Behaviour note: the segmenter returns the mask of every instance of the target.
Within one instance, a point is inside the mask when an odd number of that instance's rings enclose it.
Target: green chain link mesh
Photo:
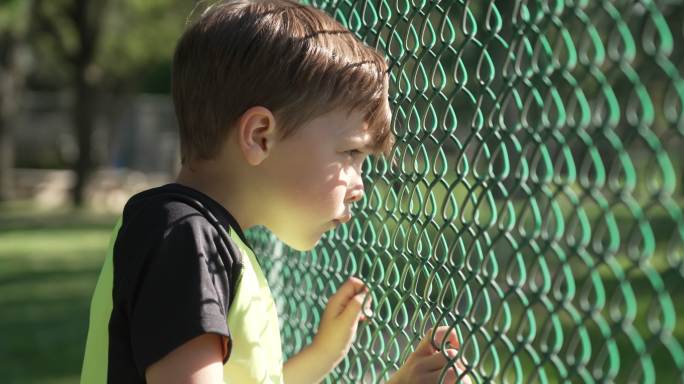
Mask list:
[[[333,15],[369,45],[384,51],[390,64],[393,129],[398,139],[392,154],[396,167],[377,157],[364,163],[366,197],[359,203],[353,220],[327,235],[315,250],[301,254],[288,249],[263,230],[248,234],[263,262],[279,307],[285,356],[291,356],[310,342],[328,297],[350,274],[362,277],[371,289],[374,311],[371,320],[362,324],[350,353],[326,380],[333,383],[383,382],[400,366],[426,332],[436,325],[453,326],[462,342],[459,357],[467,359],[467,374],[473,382],[614,382],[671,383],[684,381],[684,322],[676,318],[684,309],[684,220],[682,216],[684,136],[684,0],[657,1],[409,0],[335,1],[316,0],[310,3]]]

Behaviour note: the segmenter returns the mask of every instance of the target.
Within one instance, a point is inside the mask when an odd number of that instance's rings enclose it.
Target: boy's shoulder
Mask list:
[[[145,190],[134,195],[127,201],[123,211],[123,220],[131,219],[135,216],[145,214],[154,217],[158,216],[167,220],[171,220],[178,219],[189,212],[193,212],[201,214],[213,213],[217,207],[212,206],[213,200],[200,192],[179,184],[172,183]]]
[[[236,221],[228,211],[217,202],[201,192],[180,184],[172,183],[142,191],[131,197],[126,204],[123,211],[121,227],[118,237],[137,238],[141,241],[150,242],[158,241],[175,228],[184,227],[190,232],[198,236],[207,235],[214,237],[220,237],[232,243],[229,232],[234,231],[244,240],[244,235]]]

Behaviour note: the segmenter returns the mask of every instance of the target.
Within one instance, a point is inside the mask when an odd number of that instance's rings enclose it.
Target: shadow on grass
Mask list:
[[[77,271],[69,270],[55,270],[39,273],[17,274],[0,281],[0,290],[3,294],[2,305],[3,309],[0,315],[0,337],[3,341],[0,345],[0,371],[4,377],[3,382],[19,383],[38,382],[64,377],[79,377],[87,329],[90,295],[100,268],[91,268]]]
[[[40,211],[27,207],[0,207],[0,279],[0,382],[8,383],[78,383],[87,331],[90,298],[102,264],[116,216],[95,214],[86,211],[74,212],[66,210]]]
[[[74,230],[87,229],[111,229],[115,221],[117,216],[113,214],[95,214],[84,211],[64,211],[50,212],[39,214],[32,213],[26,214],[7,212],[0,208],[0,215],[2,215],[2,219],[0,219],[0,232],[38,230],[61,230],[70,229]]]

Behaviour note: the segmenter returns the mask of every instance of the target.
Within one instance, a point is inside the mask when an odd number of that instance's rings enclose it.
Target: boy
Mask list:
[[[350,206],[363,196],[361,166],[368,153],[387,153],[391,146],[387,67],[382,56],[362,43],[325,13],[290,0],[225,1],[208,8],[180,39],[173,60],[172,93],[180,130],[182,167],[175,183],[141,192],[130,199],[115,230],[116,236],[94,291],[81,383],[311,383],[320,381],[346,356],[360,320],[364,318],[362,304],[370,305],[363,282],[353,276],[330,297],[313,343],[283,364],[277,312],[263,272],[241,229],[263,224],[288,245],[301,251],[313,248],[324,233],[351,218]],[[443,367],[455,358],[456,350],[445,345],[459,346],[454,332],[442,327],[428,334],[390,382],[436,382]],[[451,367],[446,381],[454,382],[457,373]]]

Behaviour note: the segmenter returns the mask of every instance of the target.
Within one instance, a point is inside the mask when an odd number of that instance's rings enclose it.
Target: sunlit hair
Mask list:
[[[215,2],[197,13],[178,42],[173,63],[172,93],[180,130],[182,160],[211,158],[216,155],[228,132],[246,110],[257,105],[264,106],[274,113],[281,138],[285,138],[309,120],[338,108],[362,112],[374,137],[372,149],[376,153],[389,154],[394,138],[390,130],[391,113],[388,102],[388,82],[387,63],[382,55],[359,40],[339,23],[323,11],[288,0],[235,0]]]

